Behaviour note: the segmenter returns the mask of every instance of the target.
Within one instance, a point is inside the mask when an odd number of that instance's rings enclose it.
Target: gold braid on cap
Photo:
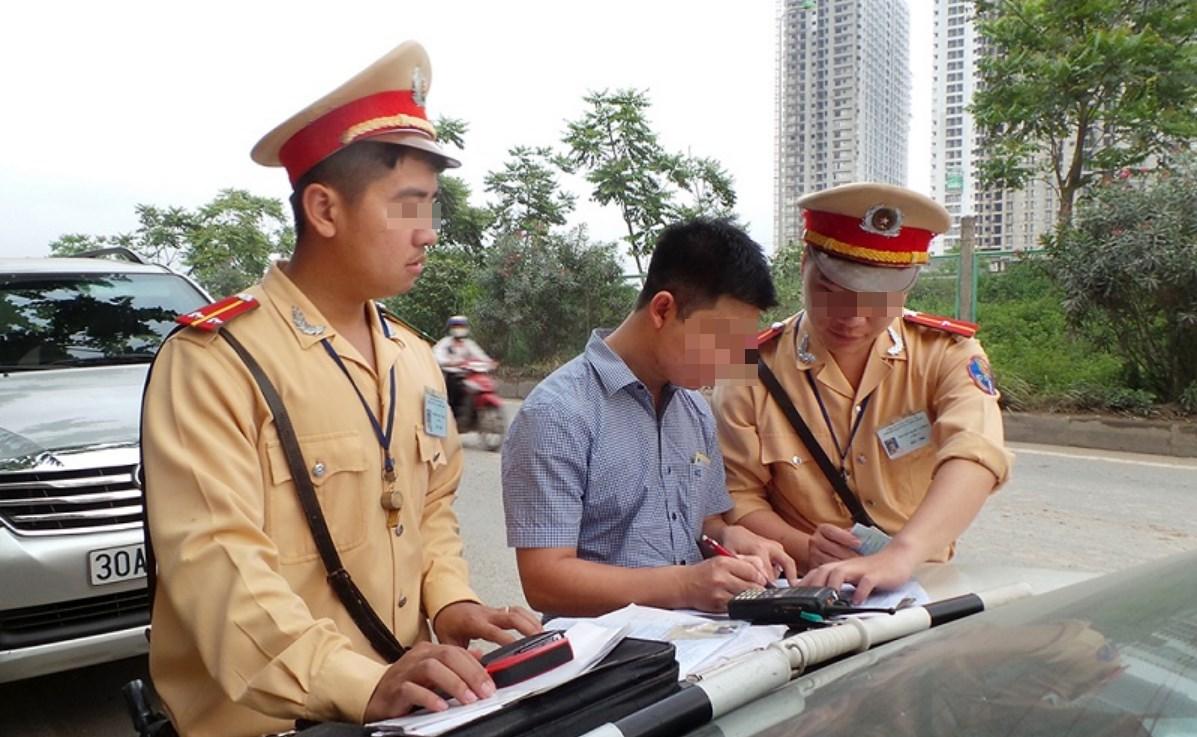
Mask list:
[[[925,252],[896,252],[884,251],[852,245],[823,235],[808,229],[804,234],[803,239],[828,252],[841,255],[854,260],[866,262],[877,262],[898,265],[915,265],[928,263],[929,255]]]
[[[435,127],[429,121],[407,114],[398,114],[396,115],[371,119],[357,124],[348,129],[341,137],[342,144],[347,145],[362,136],[382,129],[395,128],[415,128],[427,134],[435,141],[437,136]]]

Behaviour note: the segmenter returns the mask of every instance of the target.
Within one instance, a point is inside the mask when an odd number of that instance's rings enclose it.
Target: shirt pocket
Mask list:
[[[365,479],[367,466],[362,437],[355,431],[302,436],[298,438],[307,474],[315,489],[318,502],[337,551],[345,552],[362,545],[366,540],[365,501],[367,497],[377,502],[381,492],[381,479],[372,484]],[[271,441],[266,446],[272,486],[267,498],[266,531],[278,547],[281,564],[291,564],[309,561],[318,557],[318,551],[292,479],[291,470],[279,441]]]
[[[812,455],[798,437],[792,434],[763,434],[760,438],[760,460],[771,479],[767,493],[771,504],[789,524],[805,529],[825,521],[832,521],[840,518],[839,508],[843,505],[829,488],[829,484]],[[799,523],[800,518],[805,524]]]
[[[422,424],[416,424],[417,455],[420,462],[427,465],[428,469],[432,470],[447,464],[447,459],[442,439],[425,432]]]

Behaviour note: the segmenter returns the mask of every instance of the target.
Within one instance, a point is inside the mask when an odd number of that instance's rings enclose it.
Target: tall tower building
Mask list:
[[[801,238],[802,224],[795,201],[805,193],[854,181],[875,181],[906,185],[907,151],[910,121],[909,15],[906,0],[778,0],[774,241],[778,249]]]
[[[1021,190],[982,188],[978,179],[983,146],[968,109],[978,86],[977,64],[988,51],[983,39],[976,34],[973,20],[974,0],[934,0],[933,44],[931,196],[945,205],[952,217],[952,229],[932,245],[937,254],[959,247],[959,221],[962,216],[975,215],[976,248],[984,250],[1017,250],[1037,247],[1039,236],[1054,227],[1058,196],[1045,178],[1030,179]]]

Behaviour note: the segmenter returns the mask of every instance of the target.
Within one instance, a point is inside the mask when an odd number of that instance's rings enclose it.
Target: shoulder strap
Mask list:
[[[839,497],[851,514],[854,521],[861,524],[876,527],[877,526],[846,482],[843,476],[837,471],[820,444],[819,444],[773,372],[763,360],[758,360],[758,375],[773,399],[778,403],[786,417]]]
[[[246,365],[261,391],[274,418],[279,437],[298,496],[318,551],[327,573],[327,580],[359,629],[366,637],[376,652],[390,663],[398,660],[406,651],[370,606],[369,602],[344,568],[321,510],[295,431],[279,394],[261,367],[248,351],[225,329],[219,332]]]

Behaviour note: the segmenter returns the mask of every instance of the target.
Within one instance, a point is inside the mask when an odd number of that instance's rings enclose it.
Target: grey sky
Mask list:
[[[69,232],[108,234],[134,229],[134,204],[199,206],[227,186],[284,199],[289,190],[284,172],[253,165],[248,151],[262,134],[405,39],[418,39],[429,51],[434,69],[428,111],[463,118],[470,124],[460,173],[481,197],[482,176],[501,165],[513,145],[557,145],[566,120],[579,116],[587,90],[633,86],[650,91],[653,122],[667,148],[718,158],[735,178],[740,211],[754,237],[768,248],[772,245],[775,17],[774,0],[708,1],[502,2],[225,2],[21,2],[6,8],[0,55],[5,115],[0,116],[0,196],[4,225],[0,233],[0,255],[44,255],[50,240]],[[914,89],[909,185],[927,191],[930,112],[930,47],[931,9],[926,0],[910,0]],[[580,201],[572,221],[587,223],[596,238],[615,239],[622,233],[616,211],[588,203],[584,181],[569,180]]]

